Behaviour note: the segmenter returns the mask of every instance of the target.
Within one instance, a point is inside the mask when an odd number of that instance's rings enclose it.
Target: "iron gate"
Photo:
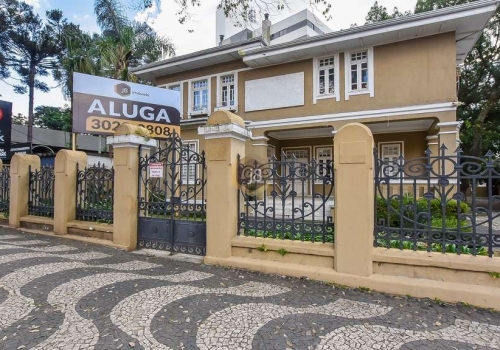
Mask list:
[[[183,143],[178,134],[173,134],[157,152],[149,156],[143,156],[140,149],[138,235],[139,247],[165,250],[175,253],[179,252],[197,255],[205,255],[206,249],[206,203],[205,198],[206,170],[205,155],[203,151],[200,155],[193,147],[194,143]]]

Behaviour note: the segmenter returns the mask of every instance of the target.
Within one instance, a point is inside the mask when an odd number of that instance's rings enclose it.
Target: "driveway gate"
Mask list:
[[[139,247],[148,248],[199,255],[205,255],[206,249],[206,205],[205,201],[206,167],[204,151],[200,154],[194,150],[195,143],[183,143],[179,135],[175,134],[166,140],[164,148],[160,148],[157,152],[149,156],[142,156],[141,149],[139,171],[139,194],[138,235]]]

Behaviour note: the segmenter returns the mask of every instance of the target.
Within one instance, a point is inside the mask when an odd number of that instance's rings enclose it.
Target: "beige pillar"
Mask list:
[[[144,135],[144,128],[142,128],[128,124],[123,124],[115,131],[115,135],[107,138],[107,144],[113,146],[114,158],[114,197],[113,220],[113,242],[128,251],[137,248],[138,199],[139,159],[139,146],[141,146],[141,150],[148,153],[152,147],[156,147],[157,143],[155,140],[151,140],[139,135]]]
[[[444,145],[447,149],[443,152],[447,156],[452,156],[456,155],[456,150],[459,144],[459,133],[461,122],[444,122],[442,123],[438,123],[437,126],[439,129],[438,135],[439,143],[439,155],[443,154],[442,153],[441,148]],[[453,164],[450,162],[445,162],[445,170],[446,174],[451,174],[453,170]]]
[[[352,123],[340,128],[334,139],[335,199],[335,251],[334,260],[336,272],[362,276],[370,276],[373,272],[373,262],[372,258],[374,223],[374,188],[373,155],[374,142],[370,129],[364,125],[357,123]]]
[[[59,235],[68,234],[67,223],[74,220],[76,216],[76,197],[77,175],[77,168],[84,169],[87,164],[87,157],[86,153],[78,151],[62,150],[56,154],[54,172],[55,172],[54,225],[54,234]]]
[[[237,209],[239,185],[237,179],[237,156],[245,158],[245,143],[251,134],[245,127],[244,121],[238,116],[226,111],[217,111],[210,116],[205,127],[200,127],[198,133],[206,138],[205,145],[207,168],[207,248],[205,262],[213,262],[218,258],[229,258],[231,254],[231,240],[237,234],[238,214]]]
[[[436,157],[440,155],[439,146],[439,136],[437,135],[430,135],[432,136],[427,136],[427,148],[432,152],[431,157]],[[439,161],[438,163],[437,161],[433,163],[433,169],[436,174],[438,173],[439,169]]]
[[[40,157],[33,155],[15,154],[11,160],[11,166],[10,173],[11,177],[10,190],[9,219],[9,225],[15,228],[20,227],[20,218],[24,216],[28,215],[28,205],[29,183],[29,172],[30,166],[32,171],[40,169]]]
[[[267,157],[268,145],[267,141],[270,139],[264,136],[253,137],[247,142],[246,157],[248,159],[255,159],[258,163],[263,164],[267,163]]]

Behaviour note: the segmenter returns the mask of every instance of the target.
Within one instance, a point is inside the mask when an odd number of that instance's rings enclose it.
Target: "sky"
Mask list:
[[[161,0],[160,9],[154,8],[149,11],[139,13],[131,8],[127,10],[129,17],[141,21],[147,21],[159,34],[170,38],[176,49],[176,54],[181,55],[208,48],[216,45],[215,24],[215,14],[217,6],[220,0],[201,0],[201,6],[192,9],[190,19],[184,24],[179,23],[176,14],[179,9],[174,0]],[[333,30],[347,29],[354,23],[360,25],[364,24],[366,15],[375,0],[330,0],[332,5],[331,14],[332,18],[328,22],[321,13],[321,9],[311,8],[308,0],[288,0],[289,7],[278,12],[271,12],[270,21],[276,22],[308,7],[314,13]],[[83,30],[91,32],[99,32],[93,11],[93,0],[25,0],[30,4],[42,15],[47,10],[56,8],[60,9],[68,20],[79,25]],[[28,94],[22,95],[14,93],[12,87],[0,81],[0,99],[13,102],[13,114],[21,113],[24,115],[28,115]],[[63,106],[68,103],[63,97],[61,90],[51,78],[45,80],[52,88],[48,94],[35,90],[35,105]],[[413,10],[416,0],[379,0],[379,4],[386,7],[390,13],[396,5],[400,11]],[[226,27],[228,37],[241,29],[230,25]],[[257,24],[261,21],[263,14],[259,13],[257,17]],[[139,0],[122,0],[123,4]],[[10,79],[11,84],[16,82]]]

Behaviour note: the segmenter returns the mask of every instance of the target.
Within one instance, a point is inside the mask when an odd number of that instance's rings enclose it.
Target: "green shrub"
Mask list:
[[[442,226],[441,222],[443,215],[443,210],[441,201],[437,199],[428,200],[423,197],[415,201],[412,195],[408,194],[404,194],[401,198],[392,198],[388,201],[378,195],[376,199],[377,213],[377,223],[383,222],[386,227],[399,227],[410,228],[415,226],[414,220],[418,223],[417,227],[423,227],[428,224],[429,212],[432,226],[439,221],[438,227]],[[457,222],[458,210],[458,202],[453,199],[445,203],[444,213],[446,220],[450,219],[450,227],[453,227],[453,218]],[[466,203],[460,202],[460,214],[466,214],[471,210]],[[457,226],[455,221],[455,229]]]

